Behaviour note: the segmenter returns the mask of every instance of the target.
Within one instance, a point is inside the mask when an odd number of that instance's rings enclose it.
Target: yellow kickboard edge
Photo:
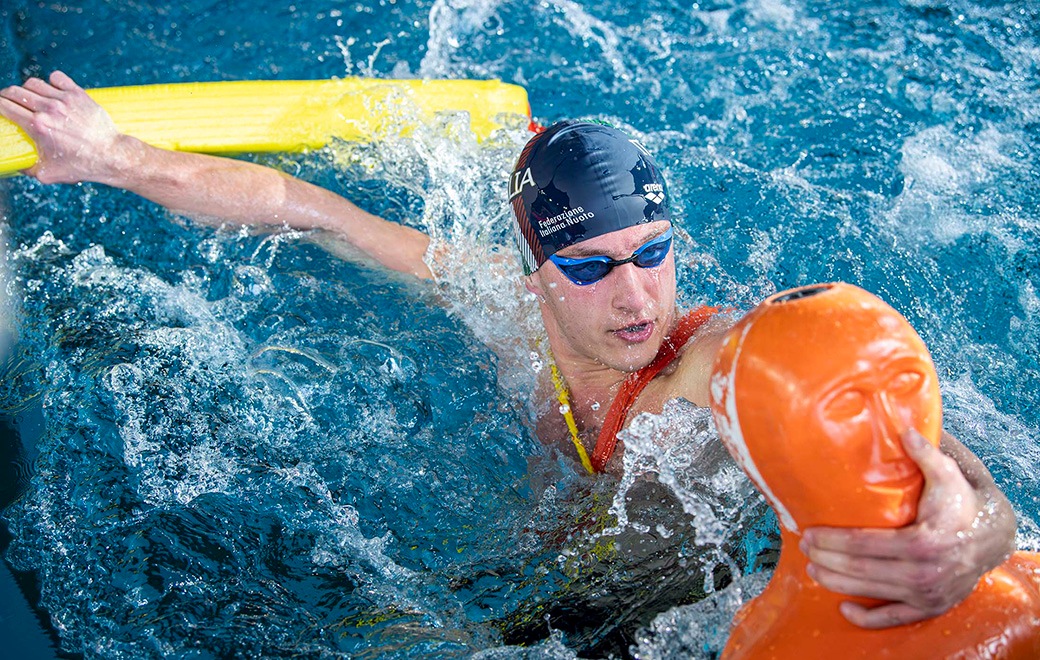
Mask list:
[[[237,81],[162,84],[92,89],[87,93],[108,111],[119,130],[152,145],[173,150],[218,153],[297,151],[324,146],[333,138],[359,142],[369,142],[391,129],[413,130],[418,123],[429,121],[440,112],[468,112],[470,128],[478,140],[485,140],[505,122],[531,116],[526,91],[522,87],[493,80],[392,80],[361,78],[289,81]],[[14,124],[0,116],[0,176],[31,167],[38,158],[32,141]]]

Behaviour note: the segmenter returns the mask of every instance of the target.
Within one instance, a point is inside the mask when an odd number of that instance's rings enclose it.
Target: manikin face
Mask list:
[[[641,268],[631,263],[616,267],[597,283],[580,286],[567,279],[552,262],[547,261],[525,281],[528,290],[538,295],[546,327],[558,358],[591,362],[624,372],[634,371],[652,362],[675,317],[675,270],[673,249],[661,265],[653,268]],[[662,221],[630,227],[569,246],[558,253],[562,257],[577,258],[602,255],[618,260],[626,258],[648,241],[663,234],[670,224]]]
[[[724,423],[737,422],[746,453],[758,473],[756,479],[786,510],[798,528],[820,524],[843,526],[898,526],[913,520],[923,480],[919,470],[903,449],[900,435],[912,426],[937,445],[942,417],[937,380],[927,349],[904,318],[869,293],[848,285],[823,285],[828,287],[813,295],[796,297],[775,296],[746,317],[729,336],[743,334],[735,364],[730,362],[734,411]],[[722,356],[716,366],[726,370]],[[734,343],[728,339],[725,351]]]

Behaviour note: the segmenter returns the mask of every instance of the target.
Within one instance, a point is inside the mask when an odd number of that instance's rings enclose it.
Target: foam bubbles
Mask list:
[[[944,384],[944,428],[963,441],[982,459],[1012,501],[1016,503],[1034,527],[1040,518],[1040,503],[1037,499],[1037,466],[1040,462],[1040,429],[998,409],[992,400],[983,393],[967,373],[955,380]],[[1028,541],[1035,544],[1038,539],[1034,537]]]
[[[905,177],[905,188],[884,218],[902,231],[945,242],[950,242],[967,233],[989,232],[1011,239],[1008,230],[1016,221],[1015,216],[1001,213],[1008,206],[998,182],[1028,176],[1028,164],[1011,155],[1020,148],[1020,137],[991,126],[970,135],[957,135],[944,125],[926,129],[907,139],[903,146],[900,169]],[[999,210],[995,215],[990,207]]]
[[[797,22],[798,17],[795,8],[786,3],[781,0],[760,0],[756,3],[752,3],[751,7],[751,11],[755,17],[762,21],[771,23],[779,29],[790,29],[799,25]]]

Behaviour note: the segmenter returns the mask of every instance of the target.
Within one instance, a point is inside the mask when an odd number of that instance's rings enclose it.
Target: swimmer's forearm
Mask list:
[[[119,138],[118,153],[95,179],[99,182],[129,190],[174,211],[202,221],[246,225],[285,226],[301,230],[322,229],[338,235],[359,250],[388,268],[428,279],[433,276],[423,259],[429,244],[429,237],[417,230],[390,222],[366,212],[334,193],[266,167],[231,159],[156,149],[126,135]]]
[[[997,485],[991,474],[979,458],[959,441],[944,431],[940,444],[941,451],[955,460],[968,483],[973,487],[981,506],[976,522],[976,528],[988,528],[988,535],[994,540],[991,557],[992,568],[1000,563],[1015,550],[1015,540],[1017,521],[1013,508],[1007,498]]]

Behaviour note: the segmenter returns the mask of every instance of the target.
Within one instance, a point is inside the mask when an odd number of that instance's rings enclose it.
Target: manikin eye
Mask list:
[[[886,388],[889,393],[898,396],[906,396],[912,394],[920,389],[923,384],[925,379],[922,373],[914,371],[907,371],[898,374],[889,380]]]
[[[825,412],[827,416],[833,419],[849,419],[857,416],[865,410],[866,402],[865,397],[860,391],[851,389],[840,393],[829,400],[825,405]]]

